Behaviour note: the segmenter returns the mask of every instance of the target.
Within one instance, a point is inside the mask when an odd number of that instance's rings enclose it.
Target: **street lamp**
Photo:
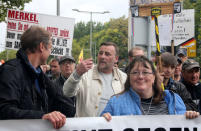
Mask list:
[[[73,9],[71,10],[83,13],[89,13],[90,15],[90,54],[92,57],[92,14],[102,14],[111,13],[108,11],[99,12],[85,11],[81,11],[77,9]]]

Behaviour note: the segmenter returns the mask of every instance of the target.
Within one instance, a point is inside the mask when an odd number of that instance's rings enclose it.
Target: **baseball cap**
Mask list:
[[[200,68],[200,67],[199,63],[192,59],[188,59],[183,63],[182,68],[182,70],[189,70],[193,68],[197,68],[195,67],[199,68]]]
[[[187,56],[187,48],[179,48],[176,54],[178,56],[180,54],[181,54],[185,56]]]
[[[75,63],[75,61],[73,57],[71,56],[62,56],[59,61],[59,65],[60,64],[65,61],[68,60],[70,60]]]

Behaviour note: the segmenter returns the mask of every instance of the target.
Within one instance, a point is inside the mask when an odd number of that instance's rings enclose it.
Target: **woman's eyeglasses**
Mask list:
[[[140,74],[143,76],[147,76],[151,74],[153,74],[153,72],[143,72],[136,71],[129,73],[135,76],[140,76]]]

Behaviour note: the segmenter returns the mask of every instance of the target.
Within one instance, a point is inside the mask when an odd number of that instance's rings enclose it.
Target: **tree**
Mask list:
[[[7,56],[8,56],[8,60],[15,58],[16,58],[16,52],[18,51],[14,50],[9,50],[7,49],[1,52],[0,53],[0,61],[2,59],[6,61],[7,60]]]
[[[116,43],[120,49],[120,59],[124,59],[127,58],[127,54],[128,34],[128,19],[124,16],[116,19],[111,19],[108,23],[107,21],[104,25],[100,23],[93,23],[93,45],[92,43],[93,54],[94,60],[98,52],[100,44],[103,42],[110,41]],[[85,24],[82,22],[78,23],[77,23],[75,27],[74,37],[72,51],[73,56],[77,59],[81,49],[85,49],[84,52],[84,58],[86,58],[90,57],[89,49],[90,45],[89,44],[89,35],[90,23]]]
[[[7,10],[10,9],[18,9],[23,10],[24,8],[25,3],[28,3],[32,1],[33,0],[1,0],[0,3],[0,22],[5,21],[5,17],[7,16]]]
[[[79,39],[85,36],[85,35],[89,35],[90,33],[90,22],[86,23],[85,23],[81,21],[82,22],[80,22],[75,25],[74,32],[74,39],[79,40],[81,40]],[[93,22],[92,25],[93,33],[99,32],[100,31],[104,29],[104,25],[102,23],[98,22],[99,23]]]
[[[124,59],[126,60],[128,52],[128,46],[127,48],[128,42],[128,19],[123,16],[121,17],[116,19],[112,19],[108,22],[104,24],[105,27],[103,31],[96,33],[100,35],[98,35],[94,38],[97,42],[97,46],[99,47],[101,43],[107,41],[111,41],[117,44],[120,49],[120,53],[119,60],[123,60]],[[98,52],[98,47],[97,50],[96,52]]]
[[[201,53],[201,27],[200,29],[201,25],[201,0],[193,0],[195,1],[189,0],[184,0],[184,9],[195,9],[195,36],[197,43],[197,55],[196,60],[200,62],[201,64],[201,57],[200,59]]]

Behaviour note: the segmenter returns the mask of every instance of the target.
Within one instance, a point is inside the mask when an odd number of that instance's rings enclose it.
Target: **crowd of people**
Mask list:
[[[115,43],[111,42],[104,42],[100,45],[97,58],[98,62],[96,66],[91,58],[81,61],[78,65],[72,56],[63,56],[60,58],[53,58],[47,67],[46,62],[50,54],[52,45],[50,33],[41,27],[37,26],[33,26],[24,32],[21,38],[21,47],[16,54],[16,58],[5,62],[0,68],[0,120],[15,119],[43,119],[48,120],[52,123],[54,128],[58,129],[64,125],[66,121],[66,117],[96,117],[103,116],[106,120],[110,121],[112,116],[131,115],[170,115],[185,114],[186,118],[190,119],[198,117],[201,112],[201,85],[199,81],[200,75],[200,67],[199,63],[192,59],[188,59],[186,51],[181,48],[175,56],[167,52],[161,53],[161,70],[159,71],[156,64],[147,58],[144,50],[139,47],[135,47],[130,50],[128,54],[129,63],[123,72],[117,66],[119,55],[119,49]]]

